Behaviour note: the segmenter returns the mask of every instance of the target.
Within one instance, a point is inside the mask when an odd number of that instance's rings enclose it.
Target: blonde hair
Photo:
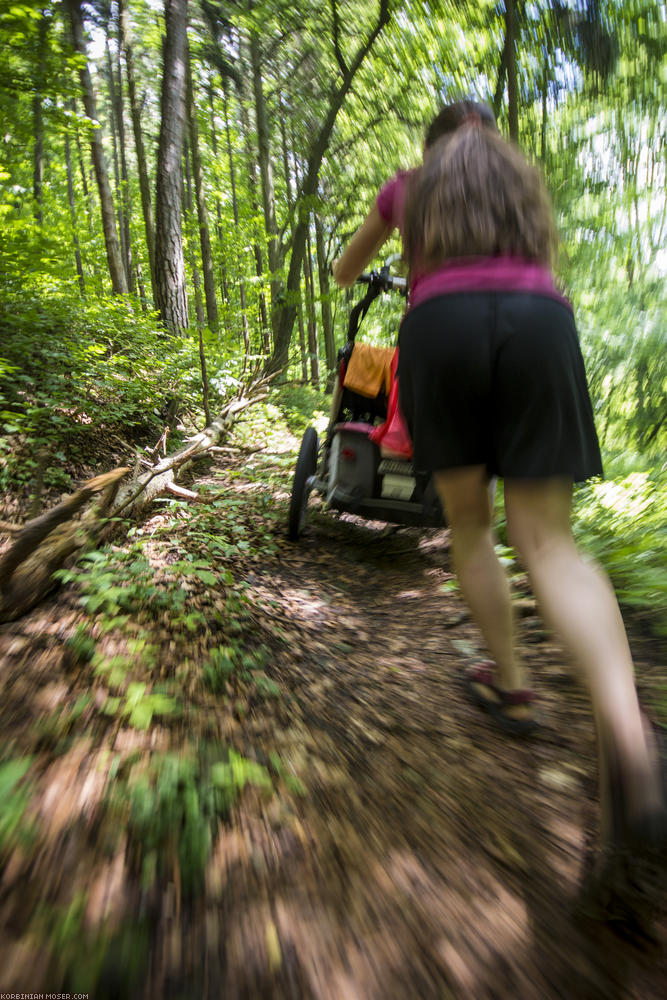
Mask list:
[[[550,200],[541,175],[514,146],[502,139],[488,110],[471,102],[458,102],[442,110],[429,129],[423,165],[414,175],[407,192],[405,212],[405,253],[411,271],[429,271],[454,257],[511,255],[535,260],[549,266],[553,263],[558,242]]]

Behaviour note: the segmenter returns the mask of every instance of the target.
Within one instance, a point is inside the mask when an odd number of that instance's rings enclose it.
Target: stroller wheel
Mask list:
[[[294,475],[289,511],[288,528],[288,535],[291,540],[297,540],[305,525],[309,495],[311,490],[310,480],[315,475],[317,463],[318,437],[314,428],[309,427],[306,431],[302,440]]]

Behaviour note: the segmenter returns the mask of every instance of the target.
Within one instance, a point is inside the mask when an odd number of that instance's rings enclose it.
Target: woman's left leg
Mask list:
[[[499,687],[508,691],[524,687],[523,671],[514,646],[513,619],[508,581],[496,554],[491,523],[491,507],[489,498],[488,477],[485,466],[479,465],[441,471],[434,473],[434,481],[445,510],[451,531],[454,566],[464,597],[482,633],[491,656],[496,663]],[[526,705],[508,708],[508,714],[519,717],[527,713]]]

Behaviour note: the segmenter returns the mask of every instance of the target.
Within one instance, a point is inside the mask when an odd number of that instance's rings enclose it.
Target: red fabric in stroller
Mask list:
[[[387,408],[387,418],[384,423],[374,428],[369,434],[369,439],[379,446],[383,457],[411,460],[412,456],[412,445],[408,429],[399,404],[399,393],[397,373],[399,354],[398,348],[396,348],[391,365],[391,384]]]

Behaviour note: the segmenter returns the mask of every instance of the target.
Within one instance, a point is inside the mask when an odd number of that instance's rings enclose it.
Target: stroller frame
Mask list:
[[[406,296],[406,279],[390,275],[389,265],[384,265],[380,270],[361,275],[357,282],[368,286],[365,295],[351,310],[346,344],[338,351],[338,377],[334,389],[329,423],[321,445],[315,428],[309,427],[303,436],[294,474],[289,510],[288,533],[292,541],[299,538],[306,524],[309,496],[314,491],[325,497],[329,509],[356,514],[367,519],[408,526],[427,527],[443,527],[446,523],[431,475],[414,469],[412,461],[392,454],[383,456],[380,447],[369,436],[376,426],[375,421],[386,419],[388,397],[382,390],[374,399],[353,391],[343,384],[343,374],[351,358],[359,328],[371,304],[382,292],[395,291]]]

